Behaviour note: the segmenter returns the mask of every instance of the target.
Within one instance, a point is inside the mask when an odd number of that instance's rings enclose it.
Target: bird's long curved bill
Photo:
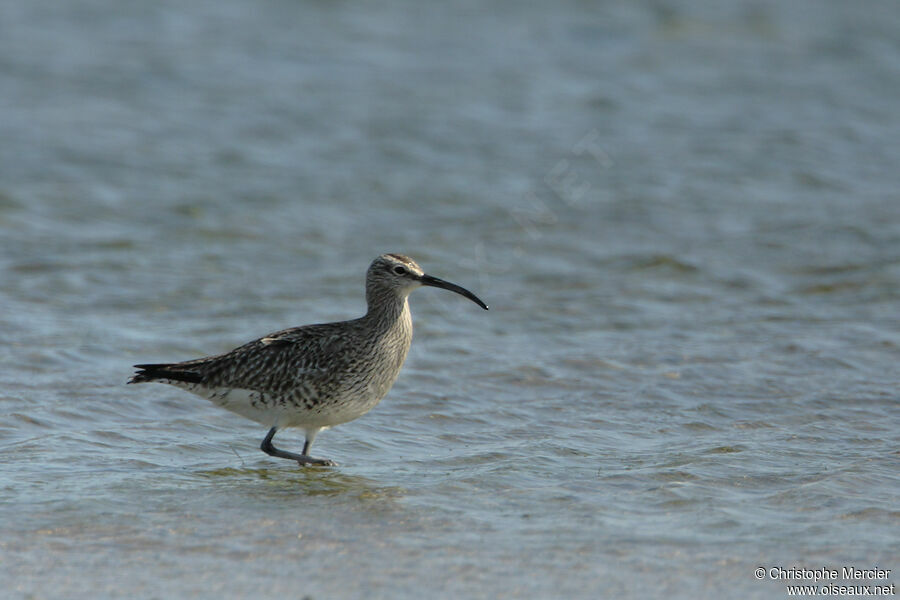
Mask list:
[[[470,291],[460,286],[426,274],[421,277],[421,285],[441,288],[455,292],[469,299],[477,304],[484,309],[488,311],[488,306]]]

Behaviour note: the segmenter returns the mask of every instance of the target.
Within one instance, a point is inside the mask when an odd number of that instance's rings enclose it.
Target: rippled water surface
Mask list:
[[[895,2],[616,2],[478,3],[242,1],[136,3],[0,1],[0,578],[10,598],[422,598],[439,598],[786,597],[785,581],[754,577],[756,567],[900,568],[900,424],[897,380],[900,355],[900,6]],[[490,313],[440,289],[420,289],[411,298],[417,335],[404,371],[388,397],[368,416],[319,435],[314,454],[338,460],[340,468],[303,470],[257,450],[265,429],[181,391],[161,385],[125,386],[133,363],[185,359],[222,351],[282,327],[356,317],[364,311],[362,276],[372,257],[387,251],[410,253],[432,274],[469,287],[491,305]],[[299,450],[301,433],[284,432],[281,446]]]

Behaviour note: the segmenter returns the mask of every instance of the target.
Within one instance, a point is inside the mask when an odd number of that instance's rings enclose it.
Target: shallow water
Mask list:
[[[900,282],[900,75],[900,8],[887,0],[859,8],[840,2],[546,3],[546,7],[464,2],[426,8],[414,3],[216,2],[132,4],[79,0],[0,3],[0,457],[0,576],[12,598],[199,597],[421,598],[617,597],[784,597],[789,582],[754,578],[755,567],[900,568],[900,444],[897,382]],[[282,327],[355,317],[363,311],[362,278],[369,260],[386,250],[411,254],[431,273],[469,287],[491,305],[490,313],[440,289],[417,290],[411,299],[417,336],[403,373],[389,396],[368,416],[319,435],[314,454],[338,460],[340,468],[302,470],[258,452],[262,428],[173,388],[124,385],[133,363],[185,359],[220,351]],[[300,433],[280,434],[283,447],[300,448]]]

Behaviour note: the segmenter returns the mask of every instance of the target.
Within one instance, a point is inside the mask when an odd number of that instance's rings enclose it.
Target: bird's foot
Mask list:
[[[329,459],[325,459],[317,458],[306,455],[299,455],[297,461],[300,466],[338,466],[338,463]]]

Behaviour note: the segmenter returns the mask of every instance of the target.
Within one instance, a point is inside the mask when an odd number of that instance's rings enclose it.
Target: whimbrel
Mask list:
[[[409,293],[421,285],[443,288],[465,296],[486,310],[488,306],[471,292],[455,284],[425,274],[416,262],[401,254],[383,254],[371,263],[366,276],[367,313],[358,319],[290,328],[267,335],[224,354],[176,363],[142,364],[134,365],[139,370],[127,383],[158,382],[170,384],[206,398],[222,407],[270,428],[261,445],[261,450],[272,456],[295,460],[301,465],[335,466],[332,460],[310,457],[309,451],[317,433],[323,429],[353,420],[369,412],[387,393],[396,379],[410,347],[412,336],[412,323],[408,300]],[[304,429],[306,438],[301,455],[275,448],[271,441],[278,430],[291,427]]]

